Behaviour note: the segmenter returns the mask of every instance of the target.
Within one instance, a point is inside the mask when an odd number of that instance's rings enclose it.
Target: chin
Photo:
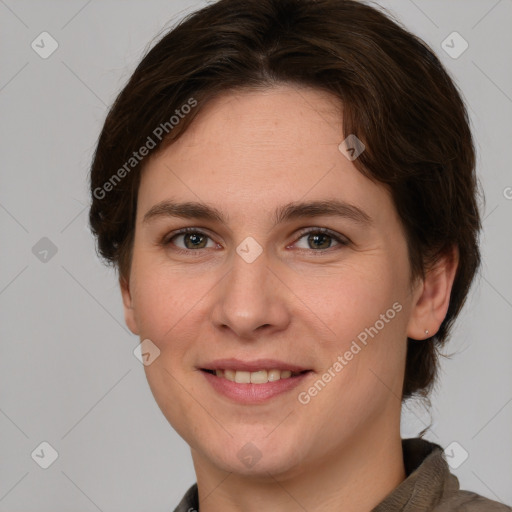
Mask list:
[[[290,477],[301,472],[306,464],[302,451],[297,449],[298,444],[291,442],[289,437],[287,444],[283,439],[275,439],[273,443],[260,437],[254,441],[232,440],[224,445],[221,452],[211,451],[211,444],[203,453],[215,466],[224,471],[263,480],[279,476]]]

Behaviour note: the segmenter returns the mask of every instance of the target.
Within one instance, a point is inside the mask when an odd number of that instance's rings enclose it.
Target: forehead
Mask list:
[[[245,89],[228,91],[212,99],[205,105],[200,114],[200,122],[193,122],[187,132],[187,144],[200,143],[204,137],[211,138],[222,135],[224,131],[241,139],[249,137],[262,142],[297,145],[306,138],[319,142],[327,143],[326,138],[339,143],[342,139],[342,108],[340,100],[330,93],[309,87],[282,84],[264,89]],[[222,129],[221,133],[211,132],[212,125]],[[271,140],[266,138],[272,136]]]
[[[228,92],[207,103],[181,137],[170,146],[152,158],[144,170],[139,193],[141,215],[158,202],[169,198],[200,202],[238,209],[240,215],[257,215],[263,211],[274,212],[275,205],[306,200],[339,199],[359,206],[363,203],[371,204],[374,210],[389,208],[389,197],[384,187],[371,181],[360,173],[351,161],[341,153],[338,146],[343,141],[342,114],[339,100],[328,93],[314,89],[291,86],[280,86],[271,89],[234,91]]]

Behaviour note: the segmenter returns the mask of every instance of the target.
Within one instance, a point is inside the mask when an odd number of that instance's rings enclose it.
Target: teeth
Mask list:
[[[271,382],[275,381],[280,380],[281,376],[281,371],[279,370],[271,370],[269,371],[268,372],[268,381]]]
[[[224,370],[215,370],[216,376],[227,379],[227,380],[238,383],[244,383],[263,384],[269,382],[274,382],[282,379],[286,379],[292,376],[292,372],[288,370],[271,369],[273,370],[261,370],[253,372],[246,371]],[[298,372],[293,374],[298,376]]]
[[[250,383],[251,379],[251,373],[246,371],[236,371],[235,374],[235,382],[238,383]]]
[[[263,370],[259,371],[250,373],[250,382],[252,383],[259,384],[268,382],[268,374],[267,370]]]
[[[223,371],[221,370],[217,370],[216,372],[218,377],[222,377],[224,374],[224,378],[226,378],[226,379],[234,382],[235,380],[236,372],[232,370],[227,370]],[[220,372],[220,376],[219,374]]]

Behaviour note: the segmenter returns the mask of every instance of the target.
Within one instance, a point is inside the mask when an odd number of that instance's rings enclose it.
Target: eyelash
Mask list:
[[[346,238],[326,228],[305,228],[298,233],[298,238],[292,243],[295,243],[307,235],[312,234],[324,234],[335,240],[342,247],[349,245],[350,241]],[[188,227],[189,228],[184,228],[165,236],[162,240],[161,244],[165,247],[171,245],[171,241],[178,236],[191,233],[200,235],[212,239],[208,234],[196,228]],[[173,250],[179,253],[188,254],[195,252],[200,252],[200,249],[183,249],[176,246]],[[300,251],[305,251],[317,253],[325,253],[336,248],[337,247],[329,247],[331,248],[318,250],[312,249],[297,249]]]

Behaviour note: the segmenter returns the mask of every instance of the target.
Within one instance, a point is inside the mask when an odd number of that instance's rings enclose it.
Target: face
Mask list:
[[[313,89],[282,86],[262,91],[230,92],[210,102],[178,141],[149,160],[143,172],[139,190],[132,265],[128,281],[121,283],[127,323],[132,331],[160,351],[158,357],[144,368],[152,393],[168,421],[191,447],[194,463],[242,474],[293,474],[340,457],[349,447],[378,441],[398,428],[407,338],[417,326],[416,309],[421,289],[412,287],[406,240],[390,196],[384,187],[365,178],[338,148],[343,139],[341,112],[334,97]]]

